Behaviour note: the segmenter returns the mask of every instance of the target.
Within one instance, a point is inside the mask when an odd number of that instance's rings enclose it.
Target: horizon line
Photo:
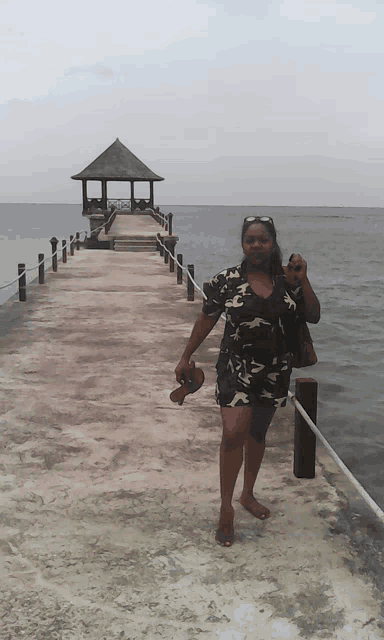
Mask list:
[[[384,209],[384,205],[369,206],[343,205],[317,205],[313,204],[299,205],[277,205],[255,204],[214,204],[210,203],[192,204],[194,203],[180,204],[175,203],[171,204],[155,205],[158,206],[169,207],[176,206],[180,207],[193,206],[200,207],[198,206],[210,207],[217,206],[229,208],[230,207],[243,207],[286,208],[290,208],[294,207],[299,208],[345,208]],[[23,205],[21,204],[36,205],[68,205],[81,207],[82,203],[70,202],[0,202],[0,205],[14,204]]]

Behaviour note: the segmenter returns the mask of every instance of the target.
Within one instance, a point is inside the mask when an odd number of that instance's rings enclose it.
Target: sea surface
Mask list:
[[[177,206],[160,206],[163,213],[173,212],[174,231],[179,237],[175,252],[183,254],[183,264],[195,264],[195,279],[199,286],[221,270],[240,263],[243,256],[240,239],[242,220],[249,214],[273,216],[285,265],[291,253],[300,253],[308,263],[308,277],[321,304],[321,321],[316,325],[309,325],[319,362],[313,367],[293,371],[291,389],[294,393],[294,382],[296,377],[314,377],[318,382],[318,428],[347,466],[384,511],[384,340],[383,319],[384,293],[384,209],[335,207],[283,207]],[[17,262],[25,262],[29,267],[37,264],[37,253],[51,254],[50,238],[54,235],[60,240],[83,229],[89,231],[87,220],[81,216],[81,205],[15,204],[0,204],[0,238],[2,242],[0,286],[17,277]],[[0,304],[17,291],[17,284],[5,290],[0,290]],[[28,282],[38,275],[35,271],[28,274]],[[181,355],[175,353],[175,365]]]

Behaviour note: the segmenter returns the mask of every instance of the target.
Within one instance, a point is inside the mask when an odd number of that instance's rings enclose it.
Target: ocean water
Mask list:
[[[308,277],[321,304],[321,321],[316,325],[309,325],[319,362],[313,367],[293,371],[291,391],[296,377],[314,377],[318,382],[318,427],[330,444],[376,502],[384,509],[384,366],[384,333],[382,323],[384,292],[384,271],[382,267],[384,252],[384,209],[335,207],[268,207],[190,206],[161,206],[163,213],[173,212],[174,216],[174,232],[180,237],[175,252],[183,254],[183,264],[195,264],[195,280],[200,286],[220,270],[239,263],[243,256],[240,240],[242,220],[248,214],[271,215],[274,219],[285,265],[291,253],[300,253],[308,263]],[[17,262],[26,262],[28,267],[35,265],[40,251],[48,257],[52,254],[49,238],[55,235],[59,240],[84,229],[89,230],[88,221],[81,216],[81,205],[15,204],[0,204],[0,239],[3,249],[0,253],[0,286],[17,277]],[[16,284],[0,292],[0,304],[18,290]],[[37,270],[28,274],[28,282],[37,276]],[[180,356],[175,352],[175,365]]]

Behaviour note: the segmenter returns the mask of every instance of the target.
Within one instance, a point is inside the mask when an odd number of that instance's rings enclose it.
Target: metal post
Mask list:
[[[295,409],[294,460],[294,475],[299,478],[315,478],[316,443],[316,436],[298,410]],[[317,390],[318,386],[317,381],[312,378],[297,378],[296,383],[295,396],[308,414],[312,421],[316,424],[317,410]]]
[[[165,246],[164,253],[164,263],[167,264],[168,264],[168,257],[169,255],[167,249],[169,250],[169,244],[168,240],[164,239],[163,242]]]
[[[67,252],[66,243],[66,239],[63,239],[62,242],[62,259],[63,263],[66,263],[67,261]]]
[[[78,232],[76,232],[76,249],[79,250],[80,248],[80,233]]]
[[[188,276],[187,278],[187,301],[194,301],[194,285],[190,278]],[[194,277],[194,266],[194,264],[187,265],[188,272],[189,272],[193,279]]]
[[[177,284],[182,284],[182,275],[183,271],[181,267],[178,264],[177,267]],[[181,266],[183,263],[183,258],[182,254],[177,254],[177,259]]]
[[[52,237],[50,241],[50,242],[52,246],[52,268],[53,272],[57,272],[57,252],[56,254],[57,248],[58,240],[56,237]]]
[[[26,301],[26,274],[25,272],[22,276],[23,271],[25,271],[26,266],[23,262],[18,264],[19,287],[19,301],[22,302]]]
[[[39,284],[44,284],[44,262],[42,262],[44,259],[44,254],[38,254],[38,263],[42,263],[40,264],[39,265]]]
[[[70,255],[73,256],[74,254],[74,241],[73,243],[74,236],[72,235],[70,235]]]
[[[174,214],[170,213],[168,215],[168,231],[169,235],[172,235],[173,227],[173,215]]]
[[[170,241],[169,244],[170,255],[169,258],[170,272],[173,273],[174,271],[174,257],[175,247],[175,243]]]

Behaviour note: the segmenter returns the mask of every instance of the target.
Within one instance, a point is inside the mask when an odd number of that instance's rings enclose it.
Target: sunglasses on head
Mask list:
[[[273,220],[271,217],[267,216],[260,216],[262,217],[256,216],[249,216],[244,219],[244,222],[255,222],[253,221],[262,222],[268,222],[273,225],[274,225]]]

